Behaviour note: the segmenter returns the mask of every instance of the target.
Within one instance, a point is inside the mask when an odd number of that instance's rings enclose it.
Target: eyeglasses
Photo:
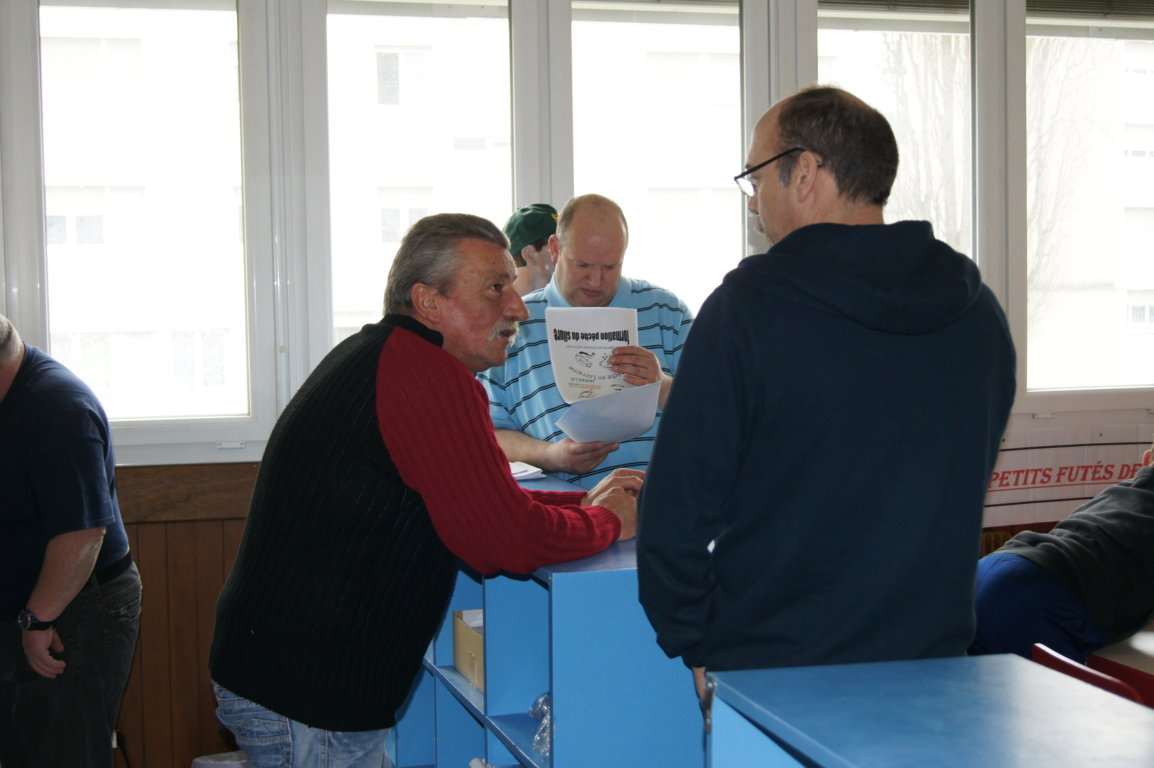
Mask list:
[[[782,152],[761,163],[750,168],[734,177],[734,180],[741,192],[748,197],[753,197],[756,195],[757,187],[753,179],[749,178],[749,175],[794,152],[806,151],[805,147],[793,147]]]

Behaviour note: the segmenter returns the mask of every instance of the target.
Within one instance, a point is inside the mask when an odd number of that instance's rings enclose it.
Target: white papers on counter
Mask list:
[[[532,465],[522,462],[508,462],[512,476],[516,480],[527,480],[541,478],[545,476],[542,470]]]
[[[628,384],[622,375],[610,370],[609,358],[613,348],[638,344],[636,310],[629,308],[598,307],[592,308],[567,308],[551,307],[546,309],[546,322],[552,368],[559,394],[571,406],[557,424],[571,439],[580,442],[600,441],[618,442],[636,437],[649,429],[655,419],[660,381],[638,387]]]

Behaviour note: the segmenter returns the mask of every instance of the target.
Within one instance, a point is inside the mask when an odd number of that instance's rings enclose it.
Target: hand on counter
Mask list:
[[[621,531],[618,537],[618,541],[635,538],[637,528],[637,496],[645,475],[644,471],[627,469],[617,469],[603,479],[583,497],[581,504],[585,506],[604,506],[615,514],[621,522]]]

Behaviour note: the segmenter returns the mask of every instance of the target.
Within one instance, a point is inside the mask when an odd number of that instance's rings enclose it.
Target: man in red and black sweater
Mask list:
[[[417,675],[423,654],[447,609],[459,560],[482,574],[530,572],[544,565],[591,555],[635,533],[640,472],[623,470],[588,492],[529,492],[516,485],[494,436],[485,393],[472,374],[501,363],[527,310],[512,286],[516,272],[503,233],[487,220],[464,214],[439,214],[420,220],[405,236],[390,271],[383,319],[340,343],[319,364],[280,416],[264,453],[237,562],[220,596],[210,663],[222,722],[234,732],[251,765],[316,766],[324,753],[330,766],[385,766],[384,738]]]

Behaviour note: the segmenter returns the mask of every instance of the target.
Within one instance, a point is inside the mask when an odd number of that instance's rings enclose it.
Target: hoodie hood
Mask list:
[[[764,254],[748,257],[725,280],[762,292],[767,291],[841,315],[873,330],[897,334],[916,335],[934,332],[956,321],[972,306],[982,289],[980,270],[971,260],[934,238],[931,224],[920,221],[908,221],[887,225],[847,225],[823,223],[803,227],[789,234]]]

